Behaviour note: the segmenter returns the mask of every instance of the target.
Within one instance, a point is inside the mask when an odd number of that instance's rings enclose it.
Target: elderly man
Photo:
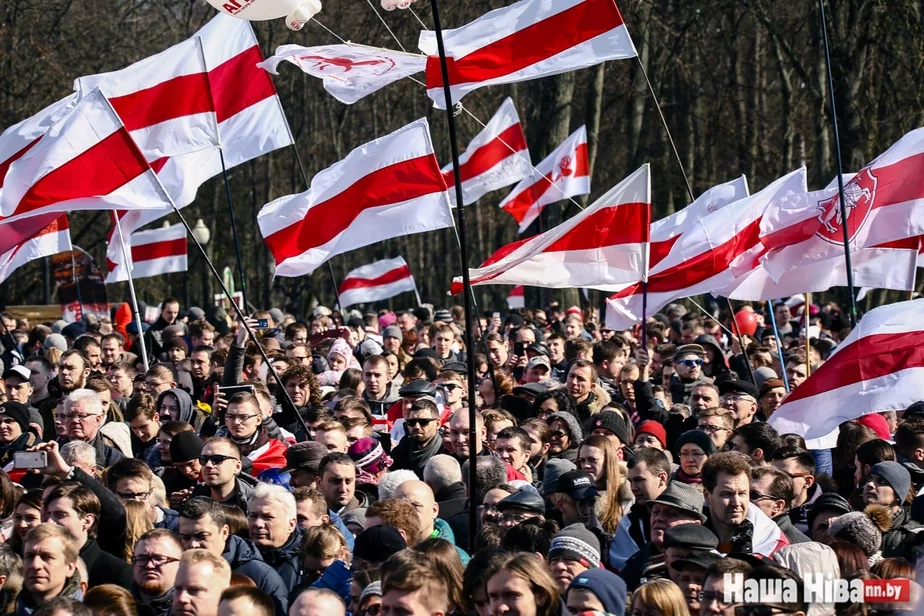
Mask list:
[[[316,588],[310,588],[298,596],[289,611],[289,616],[346,616],[346,606],[342,599],[334,592],[328,589]]]
[[[297,507],[295,498],[291,492],[280,486],[259,483],[249,498],[247,519],[250,538],[260,551],[264,561],[278,572],[290,595],[300,580],[301,565],[299,551],[302,540],[303,530],[297,526]]]
[[[79,577],[76,573],[79,547],[73,535],[65,527],[45,523],[32,528],[25,536],[23,550],[23,589],[19,595],[15,613],[22,614],[30,614],[45,602],[58,597],[70,597],[78,600],[82,598]]]
[[[176,616],[217,616],[221,593],[230,586],[232,571],[228,563],[220,557],[204,549],[192,549],[182,554],[176,577],[172,613]]]
[[[66,438],[70,441],[83,441],[93,446],[97,453],[97,465],[102,468],[107,468],[116,462],[124,458],[123,454],[99,432],[105,418],[105,411],[102,402],[96,393],[87,389],[75,389],[65,398],[64,411]]]
[[[200,455],[202,483],[193,490],[191,496],[206,496],[221,504],[236,506],[246,513],[248,500],[257,482],[248,475],[242,473],[242,458],[240,450],[234,442],[227,438],[213,437],[205,442]]]
[[[132,594],[139,605],[144,605],[156,616],[167,616],[171,610],[174,594],[174,584],[183,552],[183,547],[176,534],[166,529],[159,528],[147,532],[136,542],[132,560],[134,582],[131,587]]]
[[[730,380],[720,383],[719,390],[722,406],[735,414],[737,427],[749,424],[754,421],[758,408],[757,400],[759,393],[757,387],[748,381],[738,380]]]
[[[408,543],[412,545],[430,538],[442,538],[455,545],[454,536],[448,524],[438,517],[439,513],[439,506],[434,497],[433,492],[427,484],[421,481],[410,480],[403,483],[397,488],[393,498],[406,500],[412,504],[417,512],[420,524],[420,533],[416,541],[412,538],[408,538]],[[463,566],[468,563],[469,557],[464,551],[456,547],[457,552],[462,560]]]
[[[424,469],[423,479],[433,492],[439,508],[439,515],[442,519],[447,520],[464,510],[467,502],[466,487],[462,480],[462,474],[459,462],[449,455],[441,454],[430,459]]]

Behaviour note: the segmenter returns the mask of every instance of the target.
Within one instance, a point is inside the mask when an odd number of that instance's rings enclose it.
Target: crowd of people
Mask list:
[[[38,324],[2,314],[2,386],[0,417],[0,613],[87,616],[566,616],[586,613],[640,616],[882,614],[913,609],[919,593],[915,569],[924,541],[924,403],[843,423],[835,444],[807,443],[797,434],[780,434],[766,421],[844,339],[850,328],[837,306],[780,302],[766,315],[745,304],[737,315],[694,312],[673,303],[632,331],[616,332],[600,324],[593,311],[559,306],[485,314],[474,320],[474,348],[466,348],[462,308],[340,313],[320,306],[306,316],[259,310],[242,324],[218,306],[205,310],[165,298],[156,321],[138,328],[125,304],[106,317]],[[749,580],[804,580],[810,572],[837,580],[910,579],[912,600],[905,603],[811,602],[803,592],[776,601],[729,601],[724,588],[730,574]]]

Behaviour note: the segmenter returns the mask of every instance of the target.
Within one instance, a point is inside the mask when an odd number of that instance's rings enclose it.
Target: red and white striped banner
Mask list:
[[[540,214],[547,205],[571,197],[590,193],[590,184],[586,129],[582,125],[526,176],[498,206],[509,213],[519,225],[518,232],[522,234]]]
[[[464,205],[470,205],[489,192],[514,184],[531,173],[530,155],[523,130],[513,101],[508,97],[485,127],[471,142],[459,159]],[[455,197],[453,168],[451,164],[442,169],[449,191],[451,205],[456,206]]]
[[[44,223],[43,217],[33,217],[4,225],[2,235],[6,235],[11,228],[19,227],[14,235],[20,240],[8,248],[5,244],[0,250],[0,283],[8,279],[15,270],[31,261],[45,257],[72,250],[67,215],[58,215],[51,222],[42,226],[37,230],[28,231],[25,227],[36,222],[40,224]],[[29,236],[25,237],[26,232]]]
[[[508,294],[506,299],[508,307],[508,309],[520,309],[525,307],[525,285],[519,285],[512,288]]]
[[[677,299],[710,292],[728,287],[738,275],[743,275],[757,266],[755,258],[750,256],[750,251],[760,247],[758,235],[761,216],[770,203],[785,196],[805,192],[805,169],[801,168],[772,183],[760,192],[725,205],[721,210],[696,220],[692,228],[681,235],[668,254],[673,255],[659,262],[659,271],[648,276],[648,314],[653,314],[669,303]],[[634,284],[618,291],[607,300],[606,324],[619,331],[631,328],[640,320],[643,296],[641,284]]]
[[[479,269],[470,270],[471,286],[491,284],[523,285],[550,288],[584,287],[593,288],[607,288],[644,279],[647,271],[650,223],[650,184],[649,166],[645,164],[587,208],[548,232],[501,247]],[[462,292],[461,276],[453,280],[452,295]]]
[[[139,149],[102,93],[97,90],[80,99],[73,111],[49,129],[26,153],[11,164],[6,175],[0,201],[0,222],[10,222],[23,218],[58,212],[62,213],[79,210],[162,208],[170,203],[169,198]]]
[[[315,175],[307,192],[280,198],[264,206],[258,217],[261,233],[274,257],[278,276],[298,276],[310,273],[333,256],[387,239],[450,227],[454,225],[445,183],[434,153],[427,121],[422,118],[386,136],[356,148],[343,160]]]
[[[352,306],[356,304],[376,302],[393,297],[403,292],[416,291],[416,285],[408,265],[401,256],[395,258],[377,261],[352,270],[342,282],[338,290],[339,301],[342,307]]]
[[[136,279],[157,276],[162,274],[187,271],[187,241],[185,228],[180,222],[172,226],[133,233],[130,238],[131,278]],[[124,265],[109,262],[106,283],[110,284],[128,280],[128,269]],[[117,248],[121,253],[121,245]]]
[[[229,169],[277,149],[292,145],[292,140],[282,107],[271,78],[266,71],[256,66],[264,58],[249,22],[220,13],[192,36],[200,38],[209,80],[186,80],[181,94],[184,99],[206,100],[211,91],[226,165]],[[177,206],[181,208],[193,202],[200,185],[222,172],[218,147],[210,147],[199,151],[153,161],[152,166]],[[166,208],[159,211],[120,212],[123,233],[129,234],[171,213],[173,208]],[[110,237],[107,259],[117,264],[123,260],[115,227]],[[124,70],[105,74],[108,80],[134,79]],[[134,95],[140,97],[146,92],[142,90]],[[181,84],[170,84],[173,89]]]
[[[637,53],[614,0],[522,0],[514,4],[494,10],[464,26],[443,32],[452,100],[456,104],[467,93],[484,86],[514,83],[573,71],[607,61],[635,57]],[[418,46],[428,57],[426,76],[428,95],[440,109],[446,107],[441,69],[433,31],[423,31]]]
[[[790,393],[768,421],[780,434],[795,433],[808,439],[824,436],[844,422],[874,412],[904,409],[924,397],[924,300],[919,299],[877,307],[866,315],[826,361],[805,381]]]

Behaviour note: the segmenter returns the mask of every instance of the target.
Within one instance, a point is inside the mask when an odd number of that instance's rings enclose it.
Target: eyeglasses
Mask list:
[[[168,564],[179,562],[180,559],[170,557],[161,555],[141,555],[139,556],[135,556],[131,559],[133,565],[143,568],[151,564],[156,568],[160,568]]]
[[[146,492],[115,492],[121,499],[125,500],[146,501],[151,495],[153,491],[150,490]]]
[[[782,500],[770,495],[751,490],[749,494],[749,498],[751,502],[757,502],[765,500]]]
[[[537,517],[537,515],[533,513],[521,513],[503,512],[501,516],[502,521],[515,524],[519,524],[533,518]]]
[[[452,392],[462,387],[460,385],[452,383],[447,383],[442,385],[442,387],[446,389],[448,392]]]
[[[678,457],[683,458],[698,459],[706,457],[707,455],[706,453],[702,452],[681,451]]]
[[[704,432],[708,434],[713,434],[723,430],[728,431],[732,431],[729,429],[724,427],[711,425],[698,425],[697,429]]]
[[[751,396],[747,394],[728,394],[722,397],[723,401],[732,402],[746,401],[755,402],[755,399]]]
[[[210,463],[214,466],[219,466],[224,462],[228,460],[236,460],[237,458],[230,456],[223,455],[219,454],[213,454],[209,455],[199,455],[199,461],[202,466],[206,466]]]
[[[684,359],[686,360],[681,360],[675,363],[679,363],[689,368],[696,366],[703,366],[703,359]]]
[[[410,427],[425,427],[433,422],[438,420],[434,418],[412,418],[406,420],[406,424]]]
[[[257,414],[226,414],[225,416],[226,422],[231,423],[245,423],[257,416]]]
[[[101,416],[97,414],[83,413],[68,413],[63,416],[66,421],[75,420],[79,422],[82,422],[91,417]]]

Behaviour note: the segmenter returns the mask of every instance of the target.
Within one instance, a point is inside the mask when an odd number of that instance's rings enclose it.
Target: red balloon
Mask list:
[[[741,309],[735,315],[735,319],[737,327],[741,334],[751,336],[755,334],[758,324],[756,313],[752,310]]]

